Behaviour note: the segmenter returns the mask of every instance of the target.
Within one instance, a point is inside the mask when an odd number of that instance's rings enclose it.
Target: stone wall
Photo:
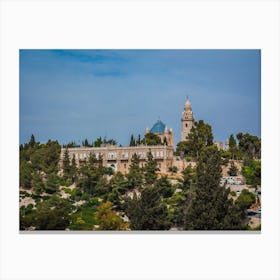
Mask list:
[[[157,161],[160,172],[164,173],[168,172],[168,168],[172,166],[173,156],[173,148],[168,146],[150,146],[142,145],[134,147],[123,147],[111,146],[107,146],[98,148],[83,147],[73,148],[68,148],[70,158],[70,162],[74,154],[78,166],[84,162],[89,158],[90,154],[95,154],[96,158],[102,157],[103,161],[103,166],[112,167],[115,171],[119,171],[125,174],[128,173],[131,162],[132,157],[135,153],[139,156],[140,160],[140,167],[144,166],[147,159],[147,154],[150,150],[154,159]],[[60,163],[60,167],[62,167],[62,162],[64,153],[66,149],[64,147],[61,151]]]

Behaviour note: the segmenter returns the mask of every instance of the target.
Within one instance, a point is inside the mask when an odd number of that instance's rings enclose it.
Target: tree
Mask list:
[[[68,148],[66,148],[63,156],[63,171],[65,178],[69,178],[71,168],[70,165],[70,160]]]
[[[186,141],[182,141],[177,144],[177,147],[176,154],[181,156],[181,157],[185,156],[189,156],[197,158],[204,147],[212,146],[213,144],[213,138],[212,129],[210,125],[203,122],[205,121],[201,120],[197,121],[199,122],[195,122],[188,136],[188,140]]]
[[[168,176],[163,176],[155,182],[155,185],[158,190],[160,194],[163,198],[167,198],[172,196],[174,192],[174,189],[171,184],[167,177]]]
[[[249,185],[258,186],[256,185],[261,185],[261,162],[250,159],[251,160],[246,160],[244,161],[244,165],[242,168],[242,173],[243,175],[246,179],[246,183]]]
[[[161,138],[157,135],[153,133],[147,133],[143,139],[142,138],[142,143],[148,145],[148,146],[163,145],[162,141],[161,143]]]
[[[250,192],[246,189],[243,189],[241,193],[236,201],[237,205],[243,210],[250,208],[250,206],[254,203],[256,199],[254,194]]]
[[[237,134],[237,138],[239,141],[239,150],[243,153],[244,157],[251,159],[257,158],[258,159],[260,158],[261,154],[261,140],[259,137],[248,134],[250,133],[242,134],[244,133],[239,133]]]
[[[232,150],[232,149],[236,148],[236,141],[233,134],[231,134],[229,138],[229,149]]]
[[[101,137],[97,138],[93,143],[93,146],[96,147],[101,147],[101,146],[103,142]]]
[[[209,230],[232,229],[239,229],[241,222],[241,217],[238,219],[232,219],[231,213],[231,209],[234,208],[232,200],[228,199],[229,189],[219,186],[221,174],[221,159],[218,151],[216,147],[212,146],[203,148],[198,159],[198,162],[196,170],[197,176],[197,185],[194,192],[194,197],[191,201],[186,213],[185,228],[189,230]],[[239,211],[232,211],[234,213]]]
[[[128,217],[130,221],[130,228],[133,230],[166,230],[170,228],[170,224],[167,218],[167,206],[162,202],[160,193],[156,186],[148,186],[141,190],[140,195],[134,194],[133,198],[127,198],[126,203],[125,212]]]
[[[54,194],[50,199],[37,204],[37,210],[34,212],[32,225],[35,226],[36,230],[65,230],[70,223],[70,214],[72,211],[73,207],[69,201],[65,199],[60,198]]]
[[[48,178],[46,183],[45,184],[45,188],[46,192],[52,194],[57,192],[59,187],[59,181],[60,181],[58,176],[56,174],[52,173],[48,175]]]
[[[140,145],[141,143],[141,137],[139,133],[138,138],[136,142],[137,145]]]
[[[36,144],[35,137],[32,133],[29,143],[29,146],[32,148],[34,148]]]
[[[127,223],[124,222],[121,217],[120,217],[111,209],[113,205],[110,201],[106,201],[108,202],[103,203],[99,206],[95,215],[96,215],[98,222],[99,227],[98,230],[126,230],[127,228]]]
[[[195,122],[188,137],[189,137],[188,141],[191,148],[191,155],[198,158],[199,155],[204,147],[212,146],[213,144],[213,138],[212,129],[210,125],[203,122],[205,121],[202,120],[197,121],[199,122]]]
[[[94,153],[91,153],[87,162],[81,166],[80,171],[80,178],[77,184],[77,186],[81,188],[85,192],[89,194],[89,195],[93,195],[97,192],[96,187],[99,181],[99,185],[101,188],[101,183],[105,182],[104,181],[102,182],[100,181],[102,177],[104,177],[105,168],[102,167],[102,161],[99,159],[97,159]],[[102,189],[99,191],[103,191]]]
[[[133,134],[132,134],[130,138],[130,142],[129,146],[136,146],[136,144]]]
[[[69,174],[73,184],[74,180],[75,181],[77,170],[77,166],[76,161],[75,154],[73,154],[71,162],[70,171],[70,173]]]
[[[25,188],[31,188],[32,186],[31,179],[32,181],[32,169],[31,164],[24,160],[21,160],[20,163],[20,186],[23,186]]]
[[[182,171],[183,177],[183,182],[182,186],[181,186],[183,190],[190,190],[192,184],[195,184],[195,170],[191,167],[193,166],[189,165]]]
[[[153,156],[150,149],[149,152],[147,154],[147,159],[146,164],[144,168],[144,174],[145,184],[148,185],[152,184],[156,181],[157,177],[156,171],[158,171],[158,165],[156,161],[156,160],[153,159]]]
[[[33,187],[34,192],[38,195],[44,192],[45,190],[45,185],[38,171],[35,171],[34,173],[33,171],[31,183]]]
[[[132,157],[131,163],[129,171],[127,175],[128,183],[129,188],[131,189],[139,187],[141,187],[143,180],[142,170],[141,169],[139,165],[140,164],[140,160],[138,156],[134,153]]]
[[[228,171],[228,175],[231,176],[237,176],[238,169],[235,165],[233,161],[231,161],[229,170]]]

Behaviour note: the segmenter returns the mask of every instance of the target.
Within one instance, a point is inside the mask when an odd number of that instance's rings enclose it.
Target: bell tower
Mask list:
[[[187,141],[188,139],[188,135],[190,132],[194,124],[194,119],[191,104],[189,100],[187,99],[186,103],[185,101],[184,109],[182,113],[181,124],[181,140],[179,141]]]

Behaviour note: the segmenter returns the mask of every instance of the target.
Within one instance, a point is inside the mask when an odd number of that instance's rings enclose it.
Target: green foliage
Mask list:
[[[167,207],[162,201],[160,193],[157,187],[153,186],[148,186],[141,190],[140,196],[134,195],[133,199],[127,198],[126,203],[125,214],[129,217],[130,223],[130,228],[133,230],[166,230],[170,228],[170,224],[167,218]]]
[[[231,151],[233,149],[236,148],[236,141],[233,134],[231,134],[229,138],[229,147]]]
[[[25,229],[31,226],[38,230],[65,230],[70,223],[70,214],[74,208],[69,201],[65,199],[62,199],[55,195],[54,195],[47,200],[37,203],[36,210],[29,211],[28,213],[21,211],[20,214],[20,228]]]
[[[28,189],[32,187],[32,168],[30,163],[24,160],[21,160],[20,163],[20,185]]]
[[[65,178],[69,178],[71,166],[70,168],[70,160],[68,148],[66,148],[66,149],[63,156],[63,170],[64,176]]]
[[[213,144],[213,138],[212,129],[210,125],[203,122],[205,121],[201,120],[197,121],[199,122],[195,122],[188,136],[188,141],[183,141],[178,143],[177,146],[177,154],[181,156],[191,156],[197,158],[201,152],[204,147],[212,146]]]
[[[98,223],[97,219],[95,216],[96,210],[97,212],[97,207],[98,203],[96,198],[91,198],[92,202],[83,205],[79,207],[75,213],[71,216],[71,224],[69,225],[69,229],[72,230],[93,230],[94,225]]]
[[[242,210],[246,210],[246,209],[250,208],[250,206],[254,203],[256,199],[254,194],[250,192],[246,189],[243,189],[241,193],[236,201],[236,203]]]
[[[182,193],[174,193],[171,197],[166,199],[167,204],[169,205],[168,212],[168,221],[174,226],[179,227],[183,227],[184,225],[185,218],[186,212],[186,202],[187,204],[186,194]]]
[[[173,173],[177,173],[178,169],[176,166],[172,166],[168,168],[169,172]]]
[[[156,161],[156,160],[153,159],[153,156],[150,150],[149,151],[147,154],[147,161],[145,166],[143,170],[144,170],[144,174],[145,184],[148,185],[153,184],[157,178],[156,170],[157,172],[158,170],[158,165]]]
[[[196,176],[195,169],[190,165],[189,165],[182,171],[183,175],[183,183],[181,187],[184,190],[189,190],[191,186],[191,185],[195,185],[196,181]]]
[[[228,171],[228,175],[231,176],[237,176],[238,169],[235,165],[233,161],[232,161],[230,165],[230,167]]]
[[[46,183],[45,184],[45,191],[48,193],[52,194],[57,192],[59,188],[60,176],[59,178],[56,174],[52,173],[48,175],[48,178]]]
[[[150,146],[159,145],[163,145],[162,141],[161,143],[161,138],[157,135],[153,133],[147,133],[144,138],[143,138],[141,142],[146,145]]]
[[[130,167],[129,172],[127,175],[129,189],[133,189],[137,187],[141,187],[143,182],[143,176],[142,171],[139,165],[140,164],[140,160],[138,156],[135,154],[133,154]]]
[[[158,190],[158,191],[163,198],[167,198],[172,196],[174,192],[174,188],[172,186],[170,182],[166,176],[163,176],[155,182],[155,185]]]
[[[93,144],[94,147],[101,147],[101,146],[103,142],[101,137],[100,137],[96,139]]]
[[[97,194],[104,193],[103,186],[107,184],[105,177],[105,170],[102,166],[102,161],[98,160],[95,155],[96,154],[90,154],[89,160],[81,166],[80,170],[79,171],[79,179],[77,185],[80,188],[85,192],[92,196]]]
[[[251,135],[248,133],[242,134],[244,133],[239,133],[237,134],[237,138],[239,141],[239,150],[243,153],[245,158],[253,159],[254,158],[260,159],[261,155],[261,140],[259,137]]]
[[[197,173],[197,184],[190,205],[187,210],[185,222],[185,228],[191,230],[209,230],[232,229],[237,229],[241,227],[241,212],[233,204],[232,200],[228,200],[229,190],[219,186],[219,183],[221,175],[221,159],[218,151],[216,147],[212,146],[203,149],[199,157],[196,171]]]
[[[32,174],[32,178],[31,183],[33,187],[35,194],[40,194],[44,192],[45,190],[45,185],[42,179],[42,176],[40,176],[39,172],[35,172]]]
[[[101,204],[98,208],[96,213],[95,213],[97,220],[98,226],[99,224],[98,230],[123,230],[127,229],[127,224],[111,209],[113,205],[112,204],[112,203],[108,201],[106,202]]]
[[[136,142],[134,136],[135,135],[131,135],[130,140],[130,142],[129,146],[136,146]]]
[[[248,161],[244,161],[244,165],[242,169],[242,174],[246,179],[246,183],[249,185],[258,186],[256,185],[261,185],[261,163],[260,161],[250,160],[246,160]]]

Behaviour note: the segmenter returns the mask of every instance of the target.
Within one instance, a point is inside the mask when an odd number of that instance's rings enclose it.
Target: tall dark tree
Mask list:
[[[93,142],[93,146],[96,147],[101,147],[101,146],[103,142],[101,137],[99,137]]]
[[[36,144],[35,137],[32,133],[29,143],[29,146],[32,148],[34,148]]]
[[[196,178],[195,176],[195,172],[191,165],[189,165],[182,171],[183,177],[183,182],[182,186],[183,190],[190,190],[192,185],[195,185]]]
[[[136,144],[135,139],[133,133],[130,138],[130,142],[129,146],[136,146]]]
[[[238,169],[235,165],[233,161],[231,161],[229,170],[228,171],[228,175],[231,176],[237,176]]]
[[[230,216],[235,212],[230,210],[234,207],[232,200],[228,199],[229,191],[230,190],[219,186],[221,174],[221,159],[218,151],[216,147],[209,147],[203,148],[199,157],[196,170],[197,174],[197,185],[195,189],[194,197],[191,201],[190,205],[187,211],[185,222],[185,228],[190,230],[210,230],[233,229],[237,229],[241,227],[241,217],[238,219],[234,219]],[[230,221],[235,222],[235,224],[230,224]]]
[[[234,149],[236,146],[236,141],[233,134],[231,134],[229,138],[229,147],[230,149]]]
[[[129,172],[126,176],[127,176],[129,188],[131,189],[139,187],[141,187],[143,182],[143,176],[142,171],[140,167],[140,161],[139,157],[135,154],[133,154],[130,167]]]
[[[73,184],[74,180],[75,182],[77,170],[77,166],[76,161],[75,154],[73,154],[71,162],[70,170],[70,174],[69,174]]]
[[[158,171],[158,165],[156,161],[157,160],[154,160],[151,150],[149,150],[149,152],[147,154],[147,159],[146,164],[144,168],[144,174],[145,184],[148,185],[152,184],[156,181],[157,177],[156,171]]]
[[[138,138],[136,142],[137,145],[140,145],[141,143],[141,137],[139,133]]]
[[[70,174],[71,167],[70,166],[70,160],[68,148],[66,148],[63,156],[63,171],[65,178],[68,178]]]
[[[130,221],[130,228],[133,230],[166,230],[170,228],[170,224],[167,218],[167,206],[162,202],[161,195],[156,186],[148,186],[141,190],[140,196],[135,194],[132,199],[128,198],[126,202],[126,207],[125,212],[128,217]]]

